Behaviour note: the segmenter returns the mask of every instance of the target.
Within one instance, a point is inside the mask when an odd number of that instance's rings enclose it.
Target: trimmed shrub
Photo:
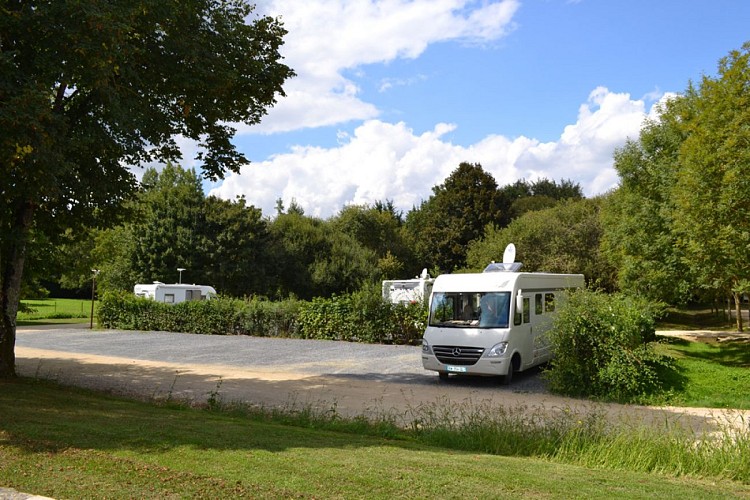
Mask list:
[[[655,318],[659,308],[646,300],[617,294],[613,295],[587,290],[579,290],[566,293],[548,336],[555,354],[545,375],[552,391],[571,396],[589,397],[622,402],[632,402],[640,398],[661,392],[665,387],[659,375],[673,366],[671,358],[657,354],[653,348],[655,337]]]
[[[298,326],[298,318],[301,302],[296,299],[288,299],[283,301],[275,302],[253,297],[242,302],[242,306],[239,315],[236,333],[261,337],[299,337]]]
[[[427,312],[422,304],[393,305],[382,300],[379,288],[372,286],[351,294],[315,299],[308,303],[294,299],[277,302],[256,298],[242,300],[222,297],[214,300],[173,304],[165,304],[142,298],[126,292],[111,292],[103,295],[98,308],[98,323],[101,327],[134,330],[185,332],[218,335],[234,334],[267,337],[289,337],[394,344],[413,344],[420,340],[425,329]]]
[[[298,304],[296,300],[273,303],[255,298],[246,300],[226,298],[220,298],[207,301],[183,302],[176,304],[166,304],[138,297],[126,292],[111,292],[103,295],[98,308],[98,324],[102,327],[135,330],[166,331],[219,335],[233,334],[277,337],[278,336],[291,337],[296,336],[296,329]]]
[[[366,287],[349,295],[334,296],[329,299],[317,298],[301,306],[299,318],[301,336],[307,338],[352,341],[370,343],[397,344],[413,344],[420,340],[426,326],[427,309],[422,304],[396,305],[383,301],[379,287],[373,286]]]

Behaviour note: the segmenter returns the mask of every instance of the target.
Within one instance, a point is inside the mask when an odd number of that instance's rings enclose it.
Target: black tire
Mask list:
[[[449,373],[447,372],[438,372],[439,380],[442,381],[447,381],[449,378]]]
[[[507,373],[502,378],[502,384],[504,385],[508,385],[512,382],[515,369],[515,364],[514,359],[512,359],[509,364]]]

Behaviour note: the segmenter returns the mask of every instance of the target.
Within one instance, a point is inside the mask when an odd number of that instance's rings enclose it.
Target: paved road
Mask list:
[[[697,409],[659,409],[618,405],[603,405],[551,395],[546,390],[538,372],[519,374],[510,386],[500,386],[495,379],[462,377],[441,383],[436,374],[421,369],[420,347],[373,345],[326,341],[260,338],[243,336],[210,336],[162,332],[102,331],[78,327],[39,328],[23,327],[18,329],[16,346],[17,368],[20,375],[53,379],[63,383],[147,399],[175,398],[202,404],[212,399],[275,408],[326,411],[334,408],[342,416],[390,416],[407,425],[421,416],[445,412],[447,407],[456,414],[466,414],[467,407],[501,406],[526,412],[605,412],[612,418],[663,425],[667,421],[679,422],[693,429],[714,430],[717,419],[713,412]]]

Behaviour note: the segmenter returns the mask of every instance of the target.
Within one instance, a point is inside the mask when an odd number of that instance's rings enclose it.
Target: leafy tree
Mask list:
[[[734,297],[738,330],[742,331],[741,296],[750,290],[750,182],[750,41],[740,50],[733,51],[720,60],[717,78],[704,76],[698,88],[688,88],[687,97],[693,105],[682,121],[689,132],[680,150],[681,167],[677,175],[674,197],[675,203],[675,231],[685,248],[688,264],[702,287],[718,290]]]
[[[191,282],[201,283],[206,281],[200,256],[202,241],[199,230],[205,226],[204,197],[200,179],[193,170],[184,170],[177,166],[168,163],[161,172],[151,169],[146,171],[142,180],[143,190],[139,197],[136,215],[131,225],[131,230],[136,243],[132,256],[132,269],[139,283],[149,283],[153,281],[176,282],[178,274],[176,268],[185,268]]]
[[[237,171],[246,160],[232,144],[232,122],[257,123],[282,91],[282,83],[294,73],[280,62],[279,48],[285,31],[277,20],[259,15],[249,20],[253,9],[242,0],[165,2],[158,0],[100,2],[93,0],[10,0],[3,3],[0,19],[0,248],[0,377],[15,376],[15,325],[26,252],[32,229],[52,240],[67,229],[116,223],[119,206],[137,186],[128,166],[180,158],[175,136],[179,134],[201,142],[202,150],[198,155],[207,178],[220,178],[227,169]]]
[[[334,228],[349,235],[366,248],[374,252],[377,256],[380,278],[397,278],[404,275],[418,272],[413,254],[407,242],[403,228],[403,220],[391,202],[380,202],[372,206],[347,206],[329,221]]]
[[[603,230],[600,218],[600,212],[603,202],[602,198],[565,201],[549,209],[530,212],[515,220],[506,228],[501,229],[490,227],[484,239],[471,243],[468,254],[468,265],[475,270],[481,270],[492,261],[502,261],[503,252],[508,243],[514,243],[517,249],[517,260],[523,263],[525,271],[537,271],[563,273],[582,273],[590,283],[597,283],[599,287],[613,288],[614,271],[599,252],[600,242]]]
[[[275,287],[277,296],[294,295],[307,300],[317,296],[324,296],[356,290],[366,281],[375,278],[375,270],[373,264],[377,260],[373,251],[366,248],[348,234],[334,227],[333,223],[305,216],[295,211],[277,216],[270,226],[275,273],[278,280]]]
[[[682,97],[670,101],[661,111],[658,119],[646,121],[637,141],[628,141],[625,146],[616,151],[614,165],[621,179],[620,188],[610,197],[603,213],[605,232],[602,248],[619,271],[618,285],[625,292],[672,304],[685,303],[695,296],[693,282],[677,237],[672,229],[674,224],[674,204],[672,194],[679,169],[679,151],[686,137],[682,116],[689,103]]]
[[[533,196],[523,197],[514,201],[507,212],[511,217],[511,221],[525,214],[525,213],[554,207],[558,202],[557,200],[549,196],[543,195],[531,195]]]
[[[97,277],[97,288],[101,294],[106,291],[128,291],[132,293],[133,286],[140,280],[132,266],[132,258],[136,250],[136,241],[134,237],[132,225],[126,224],[109,229],[95,231],[93,235],[94,245],[92,252],[93,266],[101,271]]]
[[[501,218],[497,222],[498,227],[506,227],[512,220],[521,216],[527,212],[551,207],[561,200],[574,199],[582,199],[583,195],[580,185],[570,180],[562,180],[559,184],[553,180],[542,178],[532,182],[521,179],[512,184],[499,188]]]
[[[433,195],[418,208],[413,209],[407,216],[406,225],[415,245],[415,249],[427,267],[450,271],[464,267],[466,263],[466,254],[469,243],[484,236],[484,227],[500,218],[499,195],[496,183],[492,175],[485,172],[480,165],[463,162],[442,184],[433,188]]]
[[[202,240],[197,260],[206,283],[215,286],[220,293],[237,296],[258,294],[263,295],[269,293],[270,237],[267,222],[262,216],[261,210],[252,206],[247,206],[243,196],[232,202],[208,196],[203,203],[204,223],[199,229]]]

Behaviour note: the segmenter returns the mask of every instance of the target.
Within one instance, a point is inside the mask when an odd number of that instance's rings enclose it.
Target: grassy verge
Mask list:
[[[656,403],[665,403],[682,406],[696,407],[750,409],[750,348],[750,342],[743,340],[716,342],[707,341],[696,342],[675,338],[663,338],[659,350],[677,359],[677,371],[671,374],[667,383],[671,390],[666,399]]]
[[[238,411],[210,411],[129,401],[29,380],[0,382],[0,485],[57,498],[212,497],[393,498],[460,497],[474,498],[563,497],[649,498],[665,497],[718,498],[750,496],[750,448],[748,437],[696,447],[693,437],[645,435],[641,429],[604,434],[598,418],[582,420],[575,416],[541,423],[533,414],[480,409],[459,421],[443,419],[437,407],[416,415],[414,429],[396,429],[385,420],[371,425],[358,419],[348,421],[329,413],[318,417],[307,412],[285,413]]]
[[[22,303],[33,310],[30,312],[19,312],[17,316],[17,324],[22,326],[27,325],[50,324],[66,324],[83,323],[90,321],[91,313],[91,300],[69,299],[40,299],[38,300],[23,300]]]

